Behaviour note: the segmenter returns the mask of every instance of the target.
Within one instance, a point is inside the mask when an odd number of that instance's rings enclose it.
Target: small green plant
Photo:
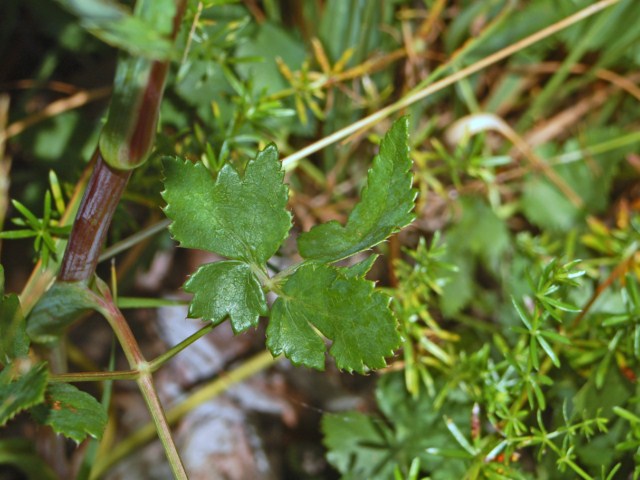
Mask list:
[[[379,155],[375,158],[360,202],[356,205],[345,226],[335,222],[318,225],[299,236],[297,241],[303,262],[293,265],[273,277],[269,276],[266,263],[278,250],[291,228],[291,218],[286,209],[288,190],[282,182],[284,174],[274,146],[269,146],[248,163],[242,177],[230,164],[223,167],[214,179],[204,165],[169,159],[165,160],[165,188],[163,196],[167,202],[166,213],[172,221],[171,232],[183,247],[212,251],[229,259],[200,267],[185,284],[185,291],[195,294],[189,310],[192,317],[206,319],[218,324],[228,317],[236,334],[256,326],[260,316],[269,316],[266,345],[274,355],[285,354],[293,363],[323,369],[325,361],[325,338],[332,341],[330,352],[340,369],[361,373],[386,366],[384,358],[392,355],[400,340],[392,313],[388,307],[390,298],[374,290],[374,284],[364,278],[376,256],[350,267],[335,267],[331,264],[371,248],[411,222],[415,193],[411,187],[411,164],[408,154],[407,137],[408,120],[397,121],[382,141]],[[269,311],[264,292],[272,291],[279,296]]]
[[[31,2],[8,7],[14,14],[24,8],[59,37],[58,49],[33,70],[36,79],[16,108],[26,116],[4,127],[3,96],[0,100],[0,176],[8,172],[4,140],[37,159],[90,157],[82,175],[60,182],[55,175],[24,180],[13,201],[15,229],[0,232],[4,240],[32,239],[37,263],[20,294],[6,293],[3,286],[15,281],[15,262],[5,256],[0,287],[0,426],[34,422],[53,431],[48,447],[64,437],[81,446],[68,461],[48,462],[27,442],[14,438],[0,440],[0,461],[34,478],[96,478],[148,441],[159,437],[175,478],[188,478],[170,427],[201,402],[282,359],[331,374],[365,374],[375,384],[375,400],[358,411],[325,411],[321,423],[327,462],[346,479],[427,479],[640,478],[637,370],[640,363],[640,273],[638,203],[633,195],[638,166],[636,50],[629,48],[640,40],[632,0],[585,2],[454,1],[324,2],[141,0],[130,2],[57,0],[65,11]],[[154,372],[227,319],[235,335],[265,326],[265,349],[166,411],[156,390]],[[182,248],[208,252],[219,259],[191,271],[181,290],[191,295],[189,301],[126,297],[129,282],[119,280],[129,261],[113,265],[110,281],[96,265],[169,229],[164,239],[144,254],[171,249],[171,238]],[[50,114],[79,106],[74,94],[56,107],[33,113],[37,88],[70,89],[64,82],[46,82],[68,49],[87,65],[95,55],[117,65],[108,109],[92,128],[74,111]],[[153,359],[145,358],[123,309],[156,307],[188,302],[188,317],[204,320],[202,329]],[[115,348],[105,371],[68,372],[67,359],[80,356],[68,331],[93,312],[107,321],[128,363],[127,370],[114,370]],[[105,434],[115,380],[135,381],[153,421],[122,441]],[[95,396],[74,385],[83,381],[101,386]],[[44,120],[48,128],[28,130]],[[105,96],[104,88],[85,98]]]

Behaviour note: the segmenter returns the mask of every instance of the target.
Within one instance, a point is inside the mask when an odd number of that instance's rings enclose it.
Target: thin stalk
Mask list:
[[[300,160],[361,130],[368,128],[395,113],[445,88],[510,56],[571,26],[619,2],[621,0],[602,0],[569,16],[564,19],[494,53],[461,70],[400,99],[396,102],[350,125],[335,132],[283,159],[283,167],[287,170],[293,169]]]
[[[172,437],[168,422],[153,383],[152,375],[150,371],[145,371],[141,375],[137,382],[138,386],[142,393],[148,408],[152,416],[155,428],[162,444],[173,473],[176,480],[188,480],[187,474]]]
[[[214,380],[210,383],[190,396],[184,401],[166,412],[169,425],[173,425],[181,419],[190,411],[200,405],[214,398],[232,386],[243,381],[259,372],[268,368],[276,362],[279,357],[274,359],[269,351],[262,351],[235,369]],[[114,465],[154,439],[155,435],[155,428],[153,424],[149,423],[118,443],[105,457],[99,458],[92,472],[92,479],[97,479],[105,473]]]
[[[142,374],[137,368],[132,370],[122,371],[92,372],[70,373],[50,375],[49,381],[53,383],[68,382],[90,382],[110,380],[138,380]],[[154,372],[183,350],[208,333],[216,326],[210,323],[184,340],[153,360],[146,363],[149,371]]]
[[[120,241],[105,249],[99,257],[98,262],[102,262],[115,256],[132,247],[142,241],[166,229],[172,221],[165,219],[158,222]]]
[[[185,339],[153,360],[149,362],[149,368],[151,372],[154,372],[180,352],[211,331],[216,326],[212,323],[210,323]]]
[[[126,320],[109,295],[105,290],[101,308],[101,312],[109,322],[119,341],[132,370],[138,370],[137,383],[153,420],[153,430],[159,437],[175,478],[179,480],[187,480],[187,474],[172,437],[169,425],[154,385],[149,364],[144,358],[137,342]]]
[[[137,380],[141,373],[137,370],[127,370],[125,371],[115,371],[93,372],[69,373],[53,375],[49,375],[48,381],[51,383],[68,383],[91,382],[119,380]]]

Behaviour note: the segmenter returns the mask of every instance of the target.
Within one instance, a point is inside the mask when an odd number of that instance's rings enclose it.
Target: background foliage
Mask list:
[[[640,417],[637,375],[640,353],[639,227],[638,176],[639,28],[633,0],[625,0],[404,109],[410,120],[410,139],[418,206],[412,226],[376,249],[381,255],[368,276],[393,297],[392,307],[399,322],[403,345],[387,371],[366,378],[376,384],[374,398],[362,387],[363,411],[332,411],[322,403],[321,429],[328,463],[314,470],[288,460],[280,473],[296,478],[639,478]],[[214,173],[230,164],[240,171],[267,144],[274,141],[283,157],[394,102],[410,92],[456,72],[589,5],[592,1],[411,1],[335,0],[294,2],[214,0],[189,4],[162,110],[155,155],[134,175],[110,233],[109,246],[161,220],[162,155],[175,155],[202,162]],[[57,225],[63,205],[96,143],[117,53],[104,26],[86,23],[87,12],[75,12],[85,23],[53,2],[11,0],[0,5],[1,90],[11,99],[6,123],[0,110],[0,129],[8,138],[1,165],[11,189],[2,188],[3,238],[33,237],[33,243],[4,241],[2,255],[9,291],[19,291],[35,260],[53,254],[52,240],[67,233]],[[345,223],[360,195],[373,154],[392,120],[386,119],[373,129],[359,131],[344,142],[285,165],[295,234],[332,218]],[[133,288],[136,272],[146,270],[154,254],[174,249],[166,232],[117,258],[119,292]],[[36,458],[24,444],[4,440],[7,461],[28,474],[27,458]],[[119,48],[144,44],[125,25],[114,34]],[[185,273],[176,267],[153,296],[182,285]],[[286,244],[274,261],[280,269],[297,261]],[[310,407],[315,409],[314,393],[298,392]],[[2,309],[11,309],[16,297],[4,296]],[[30,435],[15,422],[9,424],[21,437]],[[350,382],[328,367],[338,382]]]

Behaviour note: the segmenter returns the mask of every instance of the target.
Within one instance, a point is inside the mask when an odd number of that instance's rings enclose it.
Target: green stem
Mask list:
[[[105,249],[97,261],[101,262],[111,258],[159,232],[163,231],[171,224],[170,220],[166,219],[158,222],[120,241]]]
[[[263,351],[230,372],[216,379],[191,395],[184,401],[167,412],[167,422],[172,425],[179,421],[190,411],[220,394],[233,385],[239,383],[274,364],[279,358],[274,358],[269,351]],[[146,444],[153,440],[155,433],[154,425],[149,423],[138,430],[128,437],[121,441],[111,450],[109,455],[98,460],[93,470],[92,479],[98,478],[108,471],[112,466],[133,453]]]
[[[172,437],[169,425],[155,388],[150,370],[145,369],[138,380],[137,383],[142,393],[148,408],[152,416],[155,428],[163,446],[174,476],[178,480],[188,480],[187,474]]]
[[[102,381],[123,380],[136,380],[140,377],[140,372],[136,370],[135,370],[113,372],[109,371],[101,372],[94,372],[72,373],[54,375],[50,375],[48,379],[49,383],[67,383],[90,382]]]
[[[107,289],[103,287],[101,292],[104,298],[100,307],[101,312],[110,324],[119,341],[132,370],[138,370],[137,382],[152,417],[154,426],[164,448],[166,455],[175,478],[181,480],[187,480],[186,471],[173,440],[166,417],[153,383],[152,374],[149,364],[144,358],[137,342],[126,320],[113,301]]]
[[[54,375],[50,375],[49,381],[54,383],[67,382],[87,382],[111,380],[138,380],[142,373],[138,370],[132,369],[125,371],[92,372],[72,373]],[[210,332],[216,325],[209,324],[188,337],[184,340],[156,358],[148,362],[148,368],[151,372],[155,372],[163,365],[176,355],[188,347],[200,338]]]
[[[176,355],[199,339],[200,338],[210,332],[215,326],[214,324],[207,325],[188,337],[184,340],[170,349],[153,360],[149,362],[149,368],[151,372],[154,372]]]

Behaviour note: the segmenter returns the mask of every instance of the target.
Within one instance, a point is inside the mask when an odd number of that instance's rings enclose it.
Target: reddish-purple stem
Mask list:
[[[98,148],[94,156],[95,166],[77,213],[58,277],[59,281],[79,281],[88,282],[94,273],[107,231],[118,203],[131,174],[131,170],[118,170],[110,167],[103,159]],[[169,65],[169,61],[155,61],[152,66],[150,77],[143,96],[142,104],[137,112],[131,112],[137,115],[135,128],[132,136],[129,140],[129,152],[132,158],[141,158],[150,147],[154,137],[160,102],[162,98],[165,81]],[[177,7],[173,22],[173,30],[170,39],[175,39],[184,15],[186,4],[186,0],[176,0]]]
[[[108,166],[97,149],[95,166],[76,216],[58,277],[59,281],[88,281],[94,273],[106,234],[115,210],[132,171],[116,170]]]

